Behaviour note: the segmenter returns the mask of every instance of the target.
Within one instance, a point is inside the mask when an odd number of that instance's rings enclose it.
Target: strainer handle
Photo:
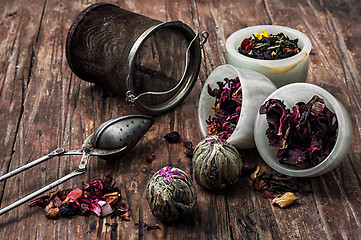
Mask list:
[[[86,169],[82,169],[78,168],[78,169],[61,178],[46,186],[42,188],[15,202],[0,210],[0,216],[5,213],[17,207],[34,198],[57,186],[66,181],[78,175],[80,175],[86,172]]]
[[[170,93],[176,90],[186,80],[185,76],[188,68],[188,57],[190,49],[192,45],[199,36],[198,32],[191,41],[188,46],[186,52],[186,60],[185,67],[182,78],[181,79],[177,84],[176,86],[171,89],[167,91],[159,92],[147,92],[141,93],[136,96],[134,94],[130,89],[126,93],[126,102],[130,105],[134,104],[136,100],[137,100],[141,97],[147,95],[162,95]],[[201,33],[201,38],[202,40],[200,44],[200,48],[202,49],[204,45],[207,41],[209,34],[209,33],[205,31]]]
[[[51,152],[46,155],[35,160],[10,172],[1,176],[0,177],[0,182],[1,182],[11,177],[28,169],[39,164],[56,156],[67,155],[81,155],[84,153],[81,151],[75,150],[65,151],[65,149],[63,148],[57,148],[57,149]]]

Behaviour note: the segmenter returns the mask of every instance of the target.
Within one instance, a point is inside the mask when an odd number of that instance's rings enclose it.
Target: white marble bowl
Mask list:
[[[341,103],[334,97],[324,89],[315,85],[307,83],[293,83],[285,86],[274,91],[264,102],[270,99],[279,99],[285,102],[286,107],[292,110],[292,107],[298,102],[302,101],[306,103],[315,95],[317,95],[325,100],[326,107],[336,114],[338,125],[337,136],[335,146],[327,158],[316,166],[306,169],[302,169],[289,166],[279,163],[277,156],[277,148],[269,146],[269,142],[265,132],[268,127],[268,125],[265,114],[263,115],[258,114],[255,121],[254,132],[257,149],[264,160],[271,168],[285,175],[297,177],[312,177],[321,175],[334,169],[346,156],[351,144],[352,136],[352,126],[349,115]]]
[[[201,133],[204,138],[207,134],[207,125],[206,120],[210,115],[214,116],[214,111],[212,108],[216,99],[208,94],[207,86],[209,83],[213,90],[216,86],[218,88],[217,82],[223,82],[225,78],[232,78],[239,77],[242,88],[242,107],[240,117],[235,130],[234,131],[227,141],[239,149],[254,148],[255,146],[253,130],[254,126],[255,118],[257,115],[260,107],[264,101],[276,88],[274,84],[266,77],[256,72],[250,70],[238,68],[228,64],[217,67],[209,76],[204,85],[200,96],[198,110],[198,120]]]
[[[226,47],[228,54],[228,63],[238,67],[246,68],[260,73],[269,78],[278,87],[280,87],[290,83],[301,82],[305,82],[308,74],[309,56],[311,49],[311,43],[308,37],[304,34],[294,29],[282,26],[274,25],[259,25],[242,29],[231,34],[226,41]],[[265,29],[268,33],[275,34],[282,32],[291,39],[295,39],[298,38],[298,44],[303,50],[294,56],[288,58],[277,60],[261,60],[248,57],[243,55],[238,52],[238,49],[244,39],[249,37],[256,32],[260,33]]]

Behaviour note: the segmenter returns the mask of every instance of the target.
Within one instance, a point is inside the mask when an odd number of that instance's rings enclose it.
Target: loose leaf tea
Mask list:
[[[246,56],[253,58],[265,60],[274,60],[287,58],[295,55],[301,51],[301,49],[298,45],[298,40],[297,38],[293,40],[290,39],[282,33],[279,33],[275,35],[269,34],[263,29],[262,34],[258,34],[257,32],[252,36],[243,40],[239,48],[238,47],[238,52]]]
[[[29,207],[38,206],[45,208],[46,217],[52,219],[60,216],[69,218],[74,215],[85,215],[91,212],[95,213],[97,216],[102,217],[109,215],[118,216],[124,220],[130,221],[128,212],[129,208],[123,202],[119,201],[121,197],[120,191],[113,182],[112,172],[108,172],[103,178],[95,180],[90,183],[82,182],[82,189],[78,188],[72,189],[60,189],[54,192],[52,192],[47,196],[43,196],[30,202]]]
[[[280,163],[305,168],[309,168],[315,166],[324,160],[332,150],[335,144],[338,125],[335,113],[331,112],[326,106],[324,100],[315,95],[308,103],[300,102],[295,105],[292,113],[286,107],[282,101],[278,99],[269,99],[260,109],[260,114],[266,114],[267,117],[268,127],[266,134],[269,140],[269,145],[279,149],[277,155]]]
[[[298,199],[294,193],[298,192],[305,196],[312,192],[310,189],[305,183],[302,179],[294,177],[287,176],[273,171],[266,171],[260,168],[260,166],[252,167],[248,167],[242,166],[242,172],[246,174],[252,180],[252,184],[255,190],[260,193],[261,197],[272,200],[271,203],[275,205],[276,204],[282,208],[287,207],[294,203]]]
[[[228,139],[233,132],[236,126],[239,119],[240,114],[242,105],[242,90],[240,81],[238,77],[233,79],[224,78],[224,82],[217,82],[219,88],[212,89],[208,84],[208,94],[215,98],[215,103],[213,108],[214,112],[214,117],[210,116],[206,121],[208,125],[207,128],[207,136],[217,135],[224,139]]]

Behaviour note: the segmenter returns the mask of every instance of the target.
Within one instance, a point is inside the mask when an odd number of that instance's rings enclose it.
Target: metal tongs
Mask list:
[[[46,186],[38,190],[0,210],[0,215],[5,213],[30,200],[35,197],[40,195],[68,180],[78,175],[84,174],[87,170],[88,157],[93,156],[97,156],[103,159],[112,159],[120,156],[136,145],[153,124],[154,119],[148,116],[140,115],[129,115],[108,120],[100,125],[93,134],[86,138],[80,150],[66,150],[63,148],[59,148],[42,157],[12,171],[0,177],[0,182],[5,180],[34,166],[39,164],[56,156],[71,155],[82,155],[81,161],[76,170]]]

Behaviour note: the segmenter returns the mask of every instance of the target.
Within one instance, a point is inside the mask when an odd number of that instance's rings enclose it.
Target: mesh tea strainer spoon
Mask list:
[[[0,215],[1,215],[26,202],[37,196],[38,196],[68,180],[87,171],[87,164],[89,156],[97,156],[103,159],[112,159],[120,156],[135,146],[148,130],[154,122],[153,118],[143,115],[129,115],[111,119],[102,123],[84,142],[80,150],[66,150],[63,148],[59,148],[40,158],[10,172],[0,177],[0,182],[5,180],[17,174],[56,156],[69,155],[82,155],[81,161],[77,169],[65,176],[19,200],[0,210]]]

